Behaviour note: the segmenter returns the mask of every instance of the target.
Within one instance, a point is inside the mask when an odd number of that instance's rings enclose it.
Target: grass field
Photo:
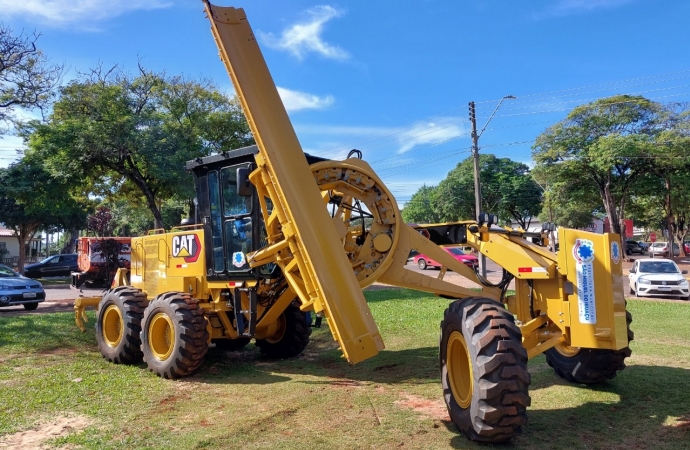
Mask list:
[[[276,362],[263,359],[253,344],[238,353],[211,349],[204,365],[196,376],[176,381],[159,379],[143,367],[108,364],[98,353],[91,314],[87,333],[77,331],[70,313],[59,313],[0,318],[0,448],[34,445],[30,448],[155,449],[287,449],[492,448],[468,442],[450,423],[441,396],[437,355],[439,323],[448,301],[411,291],[379,290],[365,293],[388,348],[376,357],[351,367],[341,357],[327,327],[314,330],[308,349],[298,358]],[[519,449],[689,449],[690,441],[690,303],[629,300],[635,335],[627,369],[611,382],[595,387],[568,384],[556,376],[541,356],[530,361],[532,406],[528,410],[529,422],[512,446]]]

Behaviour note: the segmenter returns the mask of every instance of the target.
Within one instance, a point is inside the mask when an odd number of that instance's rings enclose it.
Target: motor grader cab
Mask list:
[[[193,223],[132,239],[131,271],[120,270],[112,288],[101,298],[79,298],[75,303],[77,323],[83,327],[84,307],[97,305],[96,333],[102,355],[116,363],[133,363],[143,358],[150,370],[166,378],[182,377],[198,370],[211,343],[231,349],[244,347],[252,338],[267,356],[297,356],[307,344],[310,334],[303,313],[310,310],[323,314],[347,361],[354,364],[376,355],[385,345],[361,290],[375,281],[432,293],[452,300],[441,321],[439,364],[444,399],[453,422],[470,439],[487,442],[503,442],[520,433],[530,401],[527,359],[543,354],[559,376],[578,383],[598,383],[612,378],[624,368],[631,336],[623,293],[620,238],[614,234],[597,234],[561,228],[558,232],[560,252],[554,253],[525,239],[526,232],[497,227],[493,216],[481,214],[477,221],[411,226],[404,225],[393,195],[357,151],[344,161],[313,159],[303,153],[243,10],[204,3],[213,35],[258,145],[191,161],[186,167],[195,174],[198,206]],[[445,252],[439,245],[468,245],[503,267],[503,280],[493,284]],[[444,266],[436,277],[405,267],[412,249],[427,255]],[[449,269],[477,283],[478,289],[463,288],[444,279]],[[542,245],[548,245],[548,226],[540,236]],[[515,293],[509,295],[508,286],[514,279]]]

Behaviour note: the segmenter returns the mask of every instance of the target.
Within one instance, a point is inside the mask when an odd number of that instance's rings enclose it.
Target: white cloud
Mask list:
[[[164,8],[173,4],[168,0],[0,0],[0,11],[7,16],[18,16],[30,20],[34,20],[46,24],[60,27],[75,24],[91,29],[95,23],[129,12],[142,9],[146,10]]]
[[[315,95],[303,92],[277,87],[278,92],[287,111],[297,111],[307,109],[322,109],[334,104],[334,98],[329,95],[324,97],[320,97]]]
[[[327,58],[339,60],[344,60],[349,58],[349,53],[338,47],[325,42],[321,36],[324,30],[325,23],[332,19],[341,15],[341,12],[330,6],[326,5],[321,5],[306,11],[310,17],[309,20],[292,25],[284,30],[279,38],[270,33],[263,33],[259,31],[257,34],[263,43],[268,46],[274,48],[287,51],[299,59],[304,59],[307,53],[312,52],[319,54]]]
[[[398,142],[400,146],[397,153],[401,154],[420,146],[427,146],[439,144],[459,137],[464,134],[464,130],[458,125],[459,119],[448,118],[442,119],[435,122],[420,122],[416,123],[406,132],[398,137]]]
[[[588,12],[594,10],[600,9],[615,8],[637,0],[561,0],[550,5],[543,16],[564,16],[568,15]]]

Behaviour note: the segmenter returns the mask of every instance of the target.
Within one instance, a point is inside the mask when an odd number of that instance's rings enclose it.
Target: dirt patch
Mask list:
[[[49,422],[42,422],[36,425],[33,429],[19,432],[9,435],[0,438],[0,449],[15,449],[38,450],[50,449],[54,447],[45,443],[46,441],[78,432],[82,431],[93,422],[90,418],[83,416],[77,416],[75,417],[59,417]]]
[[[430,400],[420,396],[409,394],[401,393],[402,399],[395,402],[395,404],[401,407],[412,410],[422,415],[436,420],[445,421],[450,421],[446,405],[442,400]]]

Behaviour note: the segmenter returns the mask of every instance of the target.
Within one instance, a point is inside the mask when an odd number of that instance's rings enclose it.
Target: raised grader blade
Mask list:
[[[103,299],[80,299],[76,305],[78,325],[85,306],[98,304],[97,331],[101,353],[111,361],[130,363],[142,358],[157,375],[172,378],[188,375],[200,367],[210,342],[246,344],[252,337],[264,352],[285,355],[276,349],[288,333],[299,334],[297,355],[308,340],[296,314],[300,311],[322,312],[347,361],[354,364],[377,354],[384,345],[361,290],[375,281],[411,288],[453,299],[441,323],[440,368],[444,399],[454,424],[473,441],[502,442],[520,433],[529,405],[527,359],[544,352],[558,375],[575,382],[593,383],[608,380],[624,367],[629,335],[622,287],[620,237],[560,229],[559,238],[562,251],[557,255],[524,240],[523,233],[492,226],[491,219],[411,227],[403,224],[394,197],[366,162],[354,157],[344,161],[306,160],[243,10],[204,3],[214,37],[258,146],[191,161],[187,168],[195,173],[202,217],[196,223],[167,232],[160,231],[132,241],[132,269],[128,275],[123,270]],[[248,252],[216,238],[214,223],[222,221],[212,203],[212,173],[228,173],[237,169],[237,194],[242,190],[245,171],[255,194],[238,194],[253,199],[254,205],[242,214],[225,218],[223,237],[240,230],[237,224],[252,222],[257,251]],[[489,257],[505,269],[502,282],[492,285],[438,246],[466,244]],[[413,248],[444,265],[436,278],[404,267]],[[460,287],[443,279],[449,269],[477,283],[481,291]],[[515,295],[506,295],[508,284],[515,278]],[[258,276],[242,272],[249,266]],[[364,227],[365,215],[371,224]]]

